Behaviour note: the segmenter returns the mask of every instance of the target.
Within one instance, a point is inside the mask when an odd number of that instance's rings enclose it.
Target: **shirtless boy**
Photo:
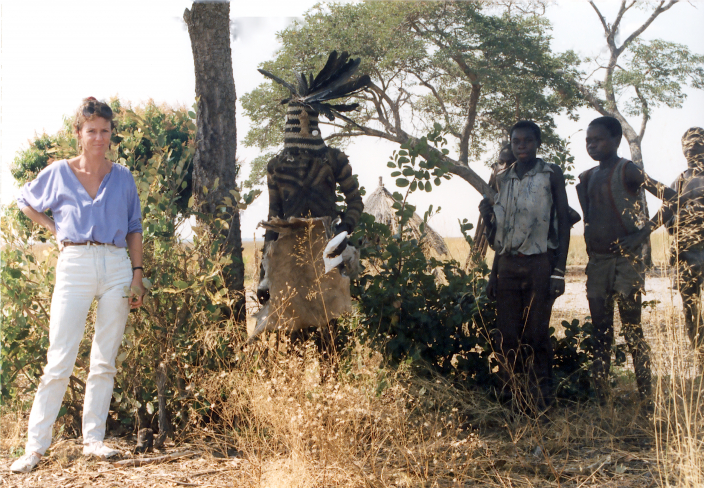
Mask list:
[[[704,128],[690,128],[685,133],[682,139],[683,152],[688,164],[688,169],[678,177],[672,186],[677,193],[676,217],[667,225],[675,238],[673,257],[678,266],[677,279],[683,302],[686,329],[693,348],[704,352],[704,327],[702,327],[702,312],[700,298],[704,276]]]
[[[535,157],[541,144],[541,131],[535,123],[521,120],[510,131],[511,149],[517,161],[497,176],[499,192],[493,205],[487,198],[480,203],[480,211],[487,225],[493,225],[493,246],[496,253],[487,289],[487,296],[498,301],[495,346],[500,368],[499,373],[505,387],[501,397],[511,399],[514,392],[524,396],[529,407],[545,408],[552,399],[552,365],[553,353],[549,335],[549,323],[553,298],[564,293],[564,273],[569,243],[570,229],[564,175],[559,167]],[[556,258],[554,269],[549,259],[552,253]],[[528,384],[529,391],[523,391],[524,383]]]
[[[644,338],[641,322],[641,295],[645,280],[645,269],[641,251],[644,242],[661,221],[661,211],[651,221],[641,222],[639,190],[643,187],[659,198],[673,199],[675,192],[650,178],[632,162],[619,157],[617,152],[622,136],[622,127],[614,117],[599,117],[588,125],[586,141],[587,153],[600,164],[581,174],[577,190],[584,217],[585,228],[584,235],[589,261],[586,269],[587,279],[587,295],[597,344],[593,372],[598,397],[603,402],[606,397],[613,339],[614,301],[618,301],[619,310],[626,342],[633,359],[638,389],[643,400],[650,401],[651,393],[650,349]]]

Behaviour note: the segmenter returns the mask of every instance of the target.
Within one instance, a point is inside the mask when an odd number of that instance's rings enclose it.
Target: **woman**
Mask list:
[[[56,161],[40,172],[36,179],[23,187],[17,201],[20,208],[31,220],[51,231],[59,244],[60,254],[56,267],[56,282],[51,306],[50,339],[46,366],[35,397],[29,420],[27,442],[24,455],[12,464],[11,470],[15,472],[30,472],[50,445],[52,426],[58,414],[74,365],[89,309],[94,298],[98,301],[94,336],[91,349],[90,370],[86,383],[83,416],[83,454],[107,458],[121,453],[103,444],[115,373],[115,360],[130,309],[141,306],[143,297],[142,238],[140,204],[134,179],[127,168],[106,159],[114,124],[112,111],[107,104],[90,97],[83,101],[76,114],[74,126],[81,154],[73,159]],[[48,209],[52,210],[53,220],[43,212]],[[125,287],[130,288],[129,297],[125,296]]]

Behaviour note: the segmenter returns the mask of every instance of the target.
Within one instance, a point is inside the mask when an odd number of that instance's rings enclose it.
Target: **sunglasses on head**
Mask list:
[[[83,108],[82,112],[85,117],[89,117],[95,114],[101,117],[109,119],[112,117],[113,113],[111,109],[108,105],[102,104],[90,104]]]

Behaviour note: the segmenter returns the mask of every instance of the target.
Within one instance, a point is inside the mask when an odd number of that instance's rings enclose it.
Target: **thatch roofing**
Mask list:
[[[379,187],[370,194],[364,203],[364,212],[372,215],[377,223],[381,223],[389,226],[393,235],[398,232],[398,222],[396,214],[392,206],[395,201],[392,194],[383,186],[382,178],[380,176],[379,181]],[[420,243],[427,256],[429,249],[441,256],[449,256],[449,250],[443,238],[427,224],[425,227],[425,236],[422,236],[419,227],[423,221],[420,216],[414,213],[408,224],[409,230],[412,234]]]

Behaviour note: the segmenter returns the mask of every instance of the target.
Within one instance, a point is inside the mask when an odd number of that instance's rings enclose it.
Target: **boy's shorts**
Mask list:
[[[600,298],[607,299],[612,296],[618,294],[625,296],[630,296],[637,292],[644,292],[645,278],[645,266],[639,252],[637,257],[612,254],[600,254],[592,253],[586,266],[587,282],[587,298]]]

